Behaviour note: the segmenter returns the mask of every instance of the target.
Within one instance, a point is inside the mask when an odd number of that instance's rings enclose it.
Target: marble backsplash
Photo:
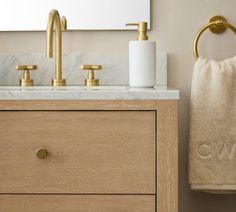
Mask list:
[[[96,78],[100,79],[100,85],[128,85],[128,80],[129,70],[128,66],[129,66],[128,54],[115,53],[99,54],[89,54],[72,53],[68,54],[63,54],[63,76],[67,81],[67,85],[84,85],[84,80],[87,76],[87,71],[83,71],[79,68],[81,64],[99,64],[103,65],[103,70],[96,72]],[[38,66],[38,70],[34,71],[31,71],[31,78],[34,79],[34,84],[38,86],[51,85],[51,79],[53,79],[55,70],[54,66],[55,58],[47,59],[45,54],[38,54],[0,54],[0,86],[13,86],[19,84],[19,79],[22,78],[22,71],[17,71],[15,68],[16,65],[23,64],[35,64]],[[167,54],[163,53],[159,53],[157,56],[157,85],[167,85]]]

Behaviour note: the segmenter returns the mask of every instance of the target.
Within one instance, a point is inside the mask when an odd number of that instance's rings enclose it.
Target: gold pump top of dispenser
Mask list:
[[[128,26],[138,26],[138,34],[139,32],[138,37],[137,39],[140,41],[144,40],[148,40],[147,31],[148,26],[147,22],[140,22],[136,23],[129,23],[125,25]]]

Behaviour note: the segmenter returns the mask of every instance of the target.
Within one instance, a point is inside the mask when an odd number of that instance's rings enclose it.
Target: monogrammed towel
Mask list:
[[[190,133],[189,156],[189,181],[192,190],[198,190],[216,193],[227,193],[236,192],[236,57],[220,62],[199,58],[194,67],[191,95]]]

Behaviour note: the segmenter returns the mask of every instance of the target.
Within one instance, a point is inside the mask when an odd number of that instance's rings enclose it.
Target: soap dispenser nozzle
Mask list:
[[[129,23],[125,25],[128,26],[138,26],[138,32],[139,32],[138,36],[138,40],[142,41],[143,40],[148,40],[147,31],[147,26],[148,26],[147,22],[140,22],[136,23]]]

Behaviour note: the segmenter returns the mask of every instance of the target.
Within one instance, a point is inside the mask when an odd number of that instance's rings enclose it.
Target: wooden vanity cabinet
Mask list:
[[[105,212],[177,212],[178,204],[178,176],[177,111],[177,101],[173,100],[151,101],[138,100],[134,101],[122,100],[111,101],[106,100],[94,101],[70,100],[26,101],[19,100],[15,101],[0,101],[0,212],[49,212],[53,211],[62,212],[66,211]],[[38,155],[39,151],[44,151],[45,155]]]

